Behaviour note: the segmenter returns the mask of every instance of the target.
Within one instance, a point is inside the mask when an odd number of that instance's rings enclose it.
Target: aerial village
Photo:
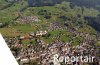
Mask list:
[[[99,0],[76,0],[0,0],[0,32],[3,36],[8,46],[12,52],[12,53],[17,61],[18,61],[19,65],[100,65],[100,7],[99,3],[98,6]],[[91,58],[88,59],[87,62],[82,62],[81,60],[85,59],[84,58],[78,59],[78,61],[71,61],[66,62],[66,58],[64,58],[68,56],[70,58],[74,56],[74,57],[83,56],[94,57],[92,58],[93,62],[89,60],[91,60]],[[77,5],[77,2],[81,5],[85,5],[84,7],[79,6],[75,5],[75,7],[73,3],[74,1]],[[96,6],[92,7],[88,5],[91,3],[89,2],[93,2],[92,6],[93,6],[94,2],[96,3]],[[55,57],[59,60],[57,60],[55,62]],[[89,4],[88,4],[83,3],[85,1]],[[80,4],[81,3],[81,1],[83,4]],[[98,8],[99,10],[99,11],[97,10]],[[59,56],[55,56],[56,55],[57,55]]]
[[[76,30],[78,29],[70,29],[69,30],[67,23],[65,27],[60,26],[60,24],[56,23],[51,23],[49,27],[48,26],[48,30],[42,30],[34,32],[32,32],[28,33],[28,35],[13,37],[14,38],[5,37],[5,39],[12,52],[16,59],[18,61],[20,65],[87,65],[85,64],[92,65],[99,65],[100,63],[100,58],[97,56],[100,52],[99,50],[96,50],[100,48],[95,45],[95,41],[96,40],[92,39],[91,35],[90,35],[87,33],[81,32],[77,32]],[[84,38],[84,40],[79,42],[80,44],[76,46],[71,45],[73,44],[73,40],[71,40],[68,42],[64,42],[60,40],[59,39],[59,34],[56,39],[57,40],[52,41],[51,43],[47,43],[43,41],[43,40],[39,37],[48,35],[48,32],[52,30],[67,30],[71,33],[73,34],[73,38],[75,36],[80,36]],[[91,57],[94,56],[93,62],[79,62],[81,61],[76,62],[72,62],[70,61],[66,63],[60,62],[62,63],[58,62],[54,62],[53,56],[56,54],[60,55],[59,56],[59,57],[64,56],[87,56]],[[27,21],[22,21],[21,24],[26,23],[30,23],[32,21],[39,21],[37,17],[22,17],[22,19],[18,19],[17,23],[20,20],[25,20]],[[22,44],[22,41],[27,39],[32,40],[30,39],[35,39],[36,43],[35,45],[31,44],[31,42],[27,44]],[[28,18],[31,21],[27,22]],[[2,25],[1,23],[0,25]],[[62,35],[64,35],[63,33]]]

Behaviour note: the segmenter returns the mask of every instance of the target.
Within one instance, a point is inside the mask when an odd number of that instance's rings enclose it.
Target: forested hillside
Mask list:
[[[74,5],[80,6],[83,7],[94,8],[100,11],[100,0],[67,0],[70,2]]]
[[[88,7],[100,8],[100,0],[28,0],[29,5],[32,6],[37,6],[50,5],[48,6],[53,5],[60,3],[64,1],[68,1],[72,3],[74,5],[81,6],[85,7],[83,6]]]
[[[60,3],[64,1],[67,1],[65,0],[28,0],[28,4],[31,6],[44,6],[48,5],[49,6],[54,5]]]

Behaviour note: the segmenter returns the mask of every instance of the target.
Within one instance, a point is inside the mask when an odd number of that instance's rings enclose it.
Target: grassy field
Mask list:
[[[21,25],[18,26],[14,26],[12,27],[24,33],[34,32],[36,29],[36,27],[35,26],[25,25],[19,26]]]
[[[5,36],[15,37],[16,36],[28,34],[28,33],[33,32],[36,30],[34,26],[25,25],[21,26],[17,25],[19,26],[12,26],[8,28],[7,27],[5,28],[0,28],[0,33]]]
[[[17,31],[17,29],[11,28],[0,28],[0,33],[4,36],[8,36],[13,37],[21,35],[25,35],[24,34]]]

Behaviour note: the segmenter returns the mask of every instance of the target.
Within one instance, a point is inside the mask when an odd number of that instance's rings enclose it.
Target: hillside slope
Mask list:
[[[99,13],[96,9],[92,8],[87,8],[89,4],[89,7],[91,6],[91,7],[93,6],[94,7],[98,4],[99,6],[99,0],[96,0],[94,3],[94,0],[92,0],[90,3],[90,0],[68,0],[71,2],[62,2],[65,1],[69,1],[67,0],[0,0],[0,22],[4,22],[2,23],[9,22],[16,22],[17,20],[18,19],[25,16],[27,17],[28,16],[35,16],[39,17],[42,21],[53,22],[57,21],[62,22],[64,22],[68,20],[72,20],[74,23],[72,24],[77,25],[81,22],[77,22],[80,21],[82,22],[80,23],[84,23],[81,21],[85,21],[87,20],[88,22],[88,20],[84,18],[86,17],[91,18],[95,19],[94,18],[98,17],[98,16],[100,12]],[[97,28],[100,26],[97,26],[97,27],[91,24],[91,25],[90,24],[91,23],[94,21],[94,25],[96,20],[91,21],[93,20],[89,20],[89,24],[90,27],[91,26],[94,28],[98,31],[100,30],[96,29]],[[71,4],[83,6],[83,5],[86,6],[86,7],[72,6]],[[78,18],[81,20],[76,19]],[[96,23],[97,24],[99,21]],[[86,5],[87,3],[88,5]],[[84,4],[81,4],[82,3]],[[31,6],[33,7],[30,7]],[[37,7],[38,6],[40,7]]]

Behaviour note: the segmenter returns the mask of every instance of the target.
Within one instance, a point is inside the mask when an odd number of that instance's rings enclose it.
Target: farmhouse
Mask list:
[[[38,31],[36,32],[36,36],[40,36],[48,34],[47,33],[46,29],[45,31]]]
[[[48,33],[45,29],[45,31],[41,31],[33,32],[30,33],[30,36],[39,36],[46,35]]]
[[[21,36],[20,39],[28,39],[32,37],[29,36]]]
[[[0,27],[4,26],[3,25],[3,23],[0,23]]]

